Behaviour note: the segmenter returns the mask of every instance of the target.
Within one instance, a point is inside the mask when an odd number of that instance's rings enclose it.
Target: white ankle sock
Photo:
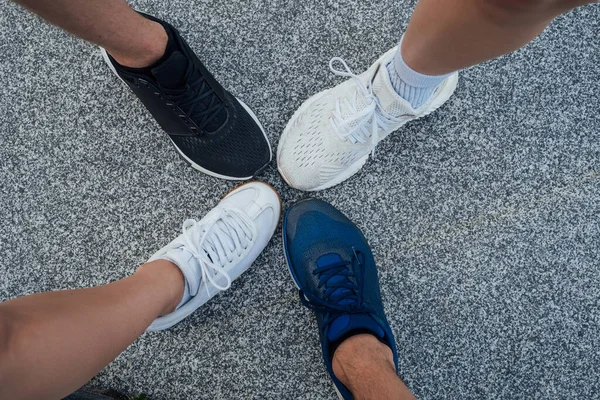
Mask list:
[[[436,88],[448,77],[453,73],[437,76],[425,75],[411,69],[404,61],[401,53],[402,39],[401,39],[395,56],[386,66],[388,71],[391,83],[398,95],[410,103],[413,108],[417,109],[428,101]]]

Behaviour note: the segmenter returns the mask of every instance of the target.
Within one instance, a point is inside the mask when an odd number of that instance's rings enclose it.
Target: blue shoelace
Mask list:
[[[325,287],[325,292],[322,299],[310,293],[304,292],[301,288],[299,291],[300,300],[305,307],[315,311],[351,313],[371,313],[371,310],[364,306],[362,300],[364,273],[364,255],[353,248],[354,254],[351,261],[342,261],[316,269],[312,274],[319,277],[318,289]],[[357,280],[353,271],[357,269],[361,272]],[[340,279],[331,280],[335,277],[344,277]],[[347,304],[339,304],[345,300]]]

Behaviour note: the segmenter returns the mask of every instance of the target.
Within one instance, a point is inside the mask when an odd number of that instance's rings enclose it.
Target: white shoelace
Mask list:
[[[225,265],[233,261],[235,254],[238,258],[253,240],[253,234],[252,223],[242,211],[233,209],[221,209],[214,216],[201,224],[193,219],[186,220],[183,224],[183,242],[187,251],[193,254],[200,264],[203,282],[207,280],[219,290],[226,290],[230,287],[232,280],[228,273],[223,270]],[[219,275],[223,276],[227,282],[225,286],[218,285],[216,277]]]
[[[354,74],[345,61],[339,57],[335,57],[330,60],[329,65],[330,69],[335,75],[352,78],[355,82],[358,88],[353,100],[353,105],[348,98],[336,99],[336,105],[333,113],[333,117],[329,120],[335,132],[342,141],[350,140],[353,143],[367,143],[370,139],[371,154],[375,155],[375,148],[379,139],[379,130],[384,131],[389,125],[402,122],[402,119],[393,116],[386,112],[373,92],[372,82],[365,83],[361,80],[358,75]],[[356,106],[359,93],[364,97],[367,105],[363,110],[358,111]],[[341,107],[342,103],[347,109],[352,110],[352,116],[344,119]],[[335,61],[343,64],[344,70],[336,69],[334,65]]]

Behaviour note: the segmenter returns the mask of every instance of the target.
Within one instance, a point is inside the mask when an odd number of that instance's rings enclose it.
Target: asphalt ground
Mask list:
[[[588,399],[600,397],[600,279],[599,275],[600,215],[600,99],[600,7],[595,4],[559,17],[540,37],[521,50],[462,72],[456,94],[439,112],[408,125],[382,143],[362,171],[342,185],[313,195],[336,205],[363,229],[375,253],[386,311],[398,343],[401,376],[420,399]],[[183,219],[205,215],[235,183],[208,177],[187,166],[143,106],[104,65],[97,48],[73,38],[5,0],[0,0],[0,139],[0,301],[39,291],[95,286],[123,278],[179,233]],[[90,382],[90,386],[116,388],[131,394],[145,392],[155,399],[330,399],[335,395],[321,360],[316,325],[310,312],[301,306],[285,265],[279,229],[261,257],[232,287],[169,332],[145,334]],[[297,107],[310,95],[340,82],[326,67],[330,57],[341,56],[359,73],[399,40],[415,1],[241,1],[134,1],[134,7],[169,21],[179,29],[221,83],[255,110],[275,148],[284,126]],[[290,188],[280,179],[274,164],[260,177],[279,190],[285,207],[308,195]]]

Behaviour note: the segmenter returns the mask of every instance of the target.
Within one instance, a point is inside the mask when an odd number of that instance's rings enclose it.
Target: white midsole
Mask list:
[[[180,155],[183,158],[195,169],[208,175],[218,178],[228,180],[247,180],[253,178],[253,176],[243,177],[233,177],[216,173],[206,169],[198,165],[183,153],[174,142],[169,135],[169,139]],[[269,147],[270,158],[269,159],[269,164],[272,160],[272,149],[267,135],[262,125],[255,114],[244,102],[237,98],[237,100],[257,124],[266,140]],[[100,47],[102,57],[111,70],[124,84],[128,86],[126,82],[121,78],[111,62],[105,49]]]

